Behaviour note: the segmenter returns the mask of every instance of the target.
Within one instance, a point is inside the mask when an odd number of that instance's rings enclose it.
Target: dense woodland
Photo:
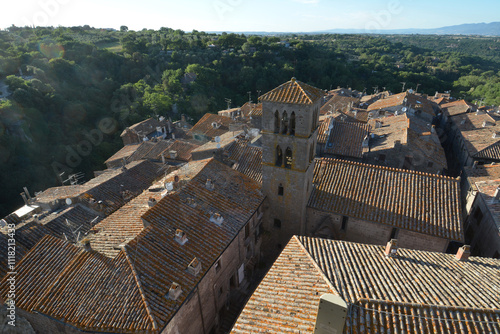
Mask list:
[[[70,173],[83,172],[88,180],[94,171],[104,168],[103,162],[121,147],[120,133],[127,126],[151,116],[162,115],[176,120],[184,113],[195,123],[205,112],[214,112],[226,108],[225,98],[232,99],[232,106],[243,105],[250,97],[255,101],[258,93],[267,91],[295,76],[300,80],[324,89],[344,86],[372,93],[375,87],[400,93],[404,81],[406,86],[428,94],[450,90],[453,96],[492,105],[500,105],[500,38],[441,36],[307,35],[288,35],[268,37],[227,34],[218,35],[195,31],[189,33],[168,28],[157,30],[130,31],[124,26],[118,31],[78,27],[19,28],[13,27],[0,32],[0,182],[0,217],[7,214],[22,204],[19,194],[26,185],[32,193],[61,184],[56,174],[64,173],[61,179],[66,179]]]

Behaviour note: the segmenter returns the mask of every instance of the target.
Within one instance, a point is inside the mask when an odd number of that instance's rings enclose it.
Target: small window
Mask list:
[[[428,168],[432,168],[433,166],[433,162],[428,162],[427,167]]]
[[[391,232],[391,234],[389,240],[389,241],[393,239],[396,239],[397,238],[398,230],[397,228],[393,228]]]
[[[341,229],[343,231],[345,231],[347,226],[348,218],[347,216],[343,216],[342,218]]]
[[[219,298],[223,293],[223,288],[222,285],[219,289]]]
[[[384,162],[386,158],[386,155],[384,154],[379,154],[378,159],[380,162]]]
[[[245,226],[245,239],[247,239],[249,237],[250,233],[250,225],[248,222]]]
[[[216,273],[220,271],[221,267],[220,258],[215,264],[215,269]]]
[[[279,196],[283,196],[284,192],[284,189],[281,183],[278,188],[278,194]]]
[[[274,227],[276,228],[281,229],[281,220],[275,218],[274,221]]]

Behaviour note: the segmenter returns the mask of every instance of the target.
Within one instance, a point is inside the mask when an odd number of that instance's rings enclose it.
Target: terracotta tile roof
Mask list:
[[[85,191],[86,187],[82,185],[70,185],[68,186],[62,186],[49,188],[42,192],[36,195],[36,202],[41,203],[49,203],[53,201],[62,199],[71,198],[77,197]]]
[[[486,159],[499,160],[500,158],[500,150],[498,146],[500,143],[500,136],[496,137],[498,132],[500,135],[500,128],[495,120],[490,115],[486,114],[467,113],[452,118],[453,121],[463,137],[465,145],[470,155],[474,157]],[[482,126],[486,123],[485,127]]]
[[[319,297],[326,293],[335,293],[330,283],[314,264],[309,255],[305,252],[303,247],[294,237],[283,251],[252,295],[240,315],[231,332],[244,334],[251,333],[314,333]]]
[[[262,148],[249,145],[249,140],[237,140],[232,143],[225,151],[227,154],[227,159],[235,164],[232,168],[247,176],[260,183],[262,183]]]
[[[185,170],[184,177],[195,173],[191,180],[178,189],[162,199],[141,217],[152,225],[144,229],[132,240],[125,244],[113,259],[94,251],[84,251],[58,239],[46,235],[17,266],[16,288],[17,295],[16,306],[28,311],[37,311],[86,331],[133,333],[138,332],[159,333],[183,303],[201,279],[236,236],[262,203],[264,197],[260,191],[260,184],[223,164],[212,160],[189,163]],[[181,285],[182,293],[176,301],[167,297],[169,288],[174,281]],[[201,262],[201,272],[195,277],[186,270],[188,265],[195,257]],[[178,228],[186,233],[188,241],[182,246],[173,239]],[[216,212],[221,214],[223,221],[220,226],[210,221],[211,215]],[[0,294],[5,297],[9,285],[4,279],[0,285]],[[208,190],[205,184],[209,177],[213,182],[214,190]],[[131,210],[138,210],[133,205],[142,205],[140,196],[130,206]],[[188,198],[197,204],[193,207],[189,202]],[[122,217],[123,224],[128,217]]]
[[[102,201],[103,206],[102,211],[107,215],[113,212],[137,195],[150,186],[153,181],[158,177],[163,174],[163,169],[152,162],[146,161],[140,161],[138,162],[129,164],[127,169],[122,172],[106,181],[94,186],[87,190],[81,196],[82,201],[87,202],[92,199],[97,202]]]
[[[332,159],[316,159],[313,181],[314,187],[308,205],[313,208],[374,222],[390,225],[401,228],[452,240],[463,241],[463,231],[461,215],[460,194],[460,184],[459,180],[437,175],[392,168],[383,167]]]
[[[490,165],[477,165],[476,167],[468,166],[464,167],[464,171],[466,176],[469,180],[470,183],[473,187],[476,182],[500,179],[500,164],[492,164]]]
[[[474,111],[478,108],[474,105],[469,103],[464,100],[457,100],[459,101],[448,102],[450,103],[441,104],[441,107],[443,111],[443,113],[449,116],[453,116],[467,113],[468,112]]]
[[[371,127],[371,132],[376,136],[370,139],[370,152],[385,151],[395,148],[396,141],[399,141],[402,145],[406,145],[407,149],[417,157],[422,158],[427,162],[433,162],[436,170],[440,170],[447,167],[447,163],[445,153],[438,136],[435,132],[431,132],[431,126],[424,120],[417,118],[408,118],[406,114],[401,115],[369,120],[369,124]],[[377,123],[381,125],[377,129]]]
[[[492,216],[499,234],[500,234],[500,201],[494,200],[495,196],[495,192],[500,185],[500,179],[494,179],[496,180],[491,180],[476,182],[475,185],[481,197],[482,197]]]
[[[349,97],[340,95],[333,95],[321,108],[319,113],[323,115],[326,114],[330,111],[338,111],[346,114],[350,112],[350,108],[359,106],[360,98]]]
[[[343,122],[336,121],[334,118],[330,118],[321,123],[318,135],[318,144],[324,144],[325,146],[324,152],[328,154],[357,158],[362,158],[363,154],[362,145],[365,137],[369,135],[369,126],[361,123]]]
[[[384,91],[376,94],[362,96],[360,100],[361,103],[370,104],[382,98],[386,98],[392,95],[391,94],[389,91]]]
[[[242,112],[244,112],[245,116],[256,117],[262,117],[262,103],[253,103],[251,104],[247,103],[243,106],[242,107]],[[247,108],[246,106],[250,107],[250,109],[247,113]]]
[[[166,125],[167,123],[167,119],[162,122],[154,118],[150,118],[143,121],[137,123],[129,127],[122,132],[121,136],[125,135],[128,129],[138,134],[145,135],[147,135],[153,132],[155,132],[157,127],[161,127]]]
[[[165,157],[165,158],[170,159],[169,151],[175,151],[177,152],[177,156],[175,160],[184,161],[190,161],[191,159],[191,152],[197,148],[199,147],[199,145],[180,140],[177,140],[169,146],[162,152],[158,155],[157,159],[161,159],[161,153],[163,153]]]
[[[146,141],[141,143],[137,149],[135,150],[133,154],[131,154],[127,160],[127,164],[128,163],[136,161],[143,159],[155,146],[157,142],[151,141]]]
[[[349,307],[343,333],[482,333],[500,332],[500,302],[498,295],[500,260],[476,257],[470,257],[468,261],[457,261],[454,255],[398,248],[396,257],[385,258],[384,247],[308,237],[293,237],[251,298],[235,324],[232,333],[288,332],[312,333],[315,325],[315,313],[321,294],[326,290],[344,299]],[[308,264],[311,268],[302,283],[292,274],[294,265],[302,271]],[[301,303],[305,308],[294,308],[305,295],[308,302]],[[279,330],[279,325],[285,325],[286,330]]]
[[[230,118],[213,114],[207,113],[189,130],[188,134],[192,136],[196,134],[200,134],[212,139],[225,133],[229,131],[229,125],[234,121]]]
[[[218,149],[224,149],[228,147],[235,141],[237,136],[241,135],[242,131],[237,131],[239,132],[228,132],[220,136],[219,135],[220,140],[221,141],[217,142],[214,140],[209,141],[198,147],[192,150],[193,153],[200,152],[210,151],[214,151]]]
[[[407,105],[415,109],[419,109],[428,114],[432,116],[435,116],[434,110],[431,102],[427,99],[417,95],[406,92],[403,93],[392,95],[386,98],[377,101],[369,105],[367,109],[368,111],[377,110],[394,107]],[[407,100],[405,105],[405,99]]]
[[[128,159],[137,149],[141,144],[130,144],[132,145],[127,145],[125,146],[105,161],[105,163],[107,163],[118,160]]]
[[[370,131],[376,136],[370,139],[370,151],[388,150],[386,148],[394,148],[395,142],[398,141],[404,145],[408,144],[408,129],[410,125],[410,121],[407,116],[405,114],[401,115],[370,120],[368,123],[371,129]],[[376,127],[378,123],[381,127]]]
[[[161,140],[154,142],[154,146],[140,159],[157,160],[161,161],[161,154],[162,152],[169,153],[164,151],[168,150],[166,149],[169,147],[175,142],[171,140]],[[164,155],[167,159],[168,155],[168,154]]]
[[[322,90],[299,81],[295,80],[295,77],[291,80],[266,93],[258,98],[262,102],[288,103],[293,104],[313,104],[319,99],[323,97],[325,93]]]

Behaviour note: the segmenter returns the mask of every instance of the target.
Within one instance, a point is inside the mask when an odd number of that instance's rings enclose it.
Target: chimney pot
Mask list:
[[[169,290],[168,294],[168,298],[172,300],[177,300],[181,294],[182,292],[182,290],[179,284],[175,282],[173,282]]]
[[[148,205],[149,207],[153,207],[157,202],[155,198],[151,197],[150,197],[148,201]]]
[[[212,190],[214,189],[214,185],[211,179],[207,179],[206,183],[206,187],[208,190]]]
[[[397,253],[398,246],[397,245],[397,239],[391,239],[387,244],[385,250],[385,256],[388,257],[395,257]]]
[[[185,232],[179,229],[177,229],[175,235],[174,239],[181,245],[184,245],[188,240]]]
[[[90,251],[92,250],[90,242],[90,240],[86,239],[82,241],[82,244],[85,251]]]
[[[457,250],[456,259],[459,261],[467,261],[470,255],[470,247],[469,245],[465,245],[461,247],[460,247],[458,251]]]

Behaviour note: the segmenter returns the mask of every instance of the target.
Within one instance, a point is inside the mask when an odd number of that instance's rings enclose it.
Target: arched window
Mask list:
[[[289,147],[286,149],[285,156],[285,168],[291,169],[292,165],[292,151]]]
[[[294,135],[295,133],[295,112],[292,112],[290,120],[290,135]]]
[[[282,119],[282,134],[287,134],[288,130],[288,118],[287,113],[288,112],[284,111]]]
[[[276,158],[275,165],[281,167],[283,163],[283,154],[281,149],[279,145],[278,145],[276,149]]]
[[[282,184],[279,184],[278,189],[278,194],[279,196],[283,196],[284,192],[284,188],[283,188]]]
[[[279,133],[280,122],[279,121],[279,114],[278,110],[276,110],[274,118],[274,133]]]

